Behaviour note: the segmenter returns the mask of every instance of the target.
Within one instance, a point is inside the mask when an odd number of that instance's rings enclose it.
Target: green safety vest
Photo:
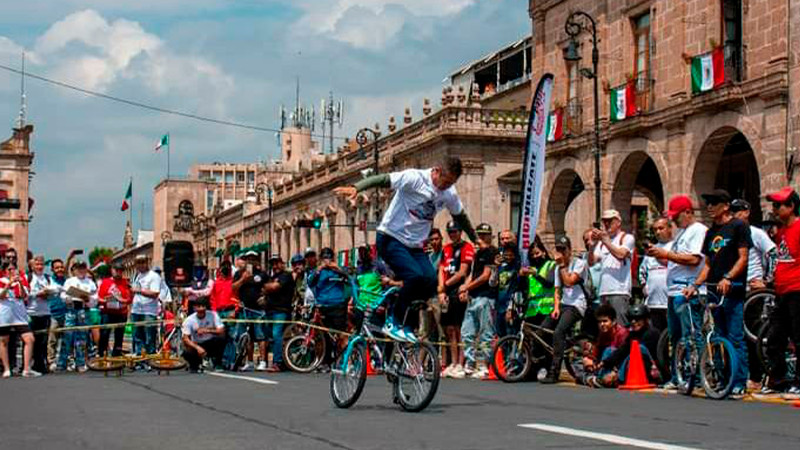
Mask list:
[[[533,275],[528,275],[528,301],[525,316],[527,318],[536,316],[542,314],[549,314],[553,312],[555,301],[555,288],[545,288]],[[546,278],[548,273],[554,268],[556,262],[549,260],[544,263],[538,271],[539,278]]]
[[[362,311],[368,308],[372,309],[375,308],[382,299],[383,288],[381,282],[381,276],[376,272],[367,272],[357,276],[357,282],[359,290],[357,298],[356,307]]]

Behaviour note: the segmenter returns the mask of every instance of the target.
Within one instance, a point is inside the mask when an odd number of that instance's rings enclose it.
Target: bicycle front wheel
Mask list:
[[[752,342],[757,344],[758,334],[765,322],[765,304],[774,300],[775,293],[771,290],[767,289],[752,292],[747,298],[743,306],[744,328],[746,338]]]
[[[734,377],[737,369],[738,363],[733,345],[726,339],[718,337],[713,337],[710,343],[704,346],[700,363],[703,388],[708,397],[714,399],[723,399],[728,396],[732,389]]]
[[[440,365],[437,353],[432,345],[428,343],[418,343],[414,344],[398,344],[395,349],[396,357],[399,357],[397,375],[394,385],[394,391],[398,402],[405,411],[412,412],[419,412],[426,408],[433,399],[436,393],[440,379]]]
[[[679,392],[684,395],[692,395],[696,381],[696,376],[699,363],[699,358],[697,350],[694,345],[684,338],[682,338],[677,345],[674,352],[674,364]]]
[[[87,364],[88,368],[93,371],[105,372],[116,371],[121,371],[125,366],[125,360],[121,358],[115,357],[97,357],[89,360]]]
[[[581,337],[570,342],[569,340],[564,356],[567,371],[572,378],[577,382],[580,382],[581,374],[585,372],[583,368],[583,350],[589,341],[587,338]]]
[[[236,353],[233,365],[232,370],[235,371],[244,366],[246,360],[248,347],[249,347],[251,340],[250,336],[248,332],[245,332],[240,335],[236,341],[235,348]]]
[[[493,355],[491,359],[492,369],[498,378],[505,382],[512,383],[517,382],[525,378],[531,369],[532,364],[532,360],[529,346],[516,335],[502,337],[494,347]]]
[[[186,367],[187,363],[182,359],[175,357],[171,355],[157,355],[147,360],[147,364],[154,369],[160,371],[169,371],[182,369]]]
[[[309,373],[318,367],[321,363],[325,355],[326,347],[324,336],[322,333],[316,333],[310,340],[307,335],[303,334],[292,337],[284,346],[284,360],[287,366],[293,371],[299,373]]]
[[[672,366],[672,361],[671,354],[673,349],[671,347],[671,341],[668,329],[664,329],[661,333],[657,346],[657,363],[663,380],[668,380],[671,378]]]
[[[364,342],[360,341],[355,343],[346,350],[340,353],[331,369],[330,391],[332,399],[335,405],[340,408],[349,408],[357,401],[363,390],[367,375],[367,363]]]

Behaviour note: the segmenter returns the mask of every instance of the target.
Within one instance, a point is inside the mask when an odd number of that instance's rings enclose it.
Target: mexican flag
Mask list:
[[[155,147],[155,151],[157,152],[163,147],[169,147],[169,134],[164,134],[158,142]]]
[[[724,68],[724,53],[722,47],[718,47],[711,52],[698,56],[692,58],[691,69],[691,76],[692,90],[693,94],[704,92],[717,88],[725,81]]]
[[[563,108],[559,108],[549,114],[547,124],[547,142],[554,142],[559,140],[563,138],[563,120],[564,112]]]
[[[613,89],[610,91],[611,122],[616,122],[635,115],[636,111],[634,84],[635,82],[632,80],[622,87]]]
[[[129,209],[130,207],[130,202],[132,198],[132,181],[130,181],[123,201],[121,207],[121,211],[125,211]]]

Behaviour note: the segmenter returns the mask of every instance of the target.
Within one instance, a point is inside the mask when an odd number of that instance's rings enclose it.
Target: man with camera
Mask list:
[[[267,275],[262,271],[258,259],[258,253],[249,250],[244,256],[245,265],[242,269],[238,270],[234,276],[232,287],[237,294],[243,308],[239,319],[259,321],[264,319],[263,306],[259,304],[259,299],[262,295],[263,288],[267,281]],[[267,371],[267,361],[263,359],[267,352],[265,323],[252,323],[250,330],[251,339],[247,354],[247,362],[241,367],[240,371],[251,371],[254,367],[254,342],[258,343],[262,358],[256,369],[260,371]],[[237,335],[245,332],[247,328],[247,323],[241,323]]]

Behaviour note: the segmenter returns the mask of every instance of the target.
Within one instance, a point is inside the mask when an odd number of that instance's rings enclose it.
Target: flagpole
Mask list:
[[[131,190],[131,195],[129,211],[128,217],[128,221],[131,225],[131,229],[133,229],[132,214],[133,216],[133,199],[132,188]],[[129,182],[129,186],[133,187],[132,186],[132,176],[130,176]]]
[[[171,137],[169,131],[167,134],[167,180],[169,180],[170,172],[170,162],[171,142]]]

